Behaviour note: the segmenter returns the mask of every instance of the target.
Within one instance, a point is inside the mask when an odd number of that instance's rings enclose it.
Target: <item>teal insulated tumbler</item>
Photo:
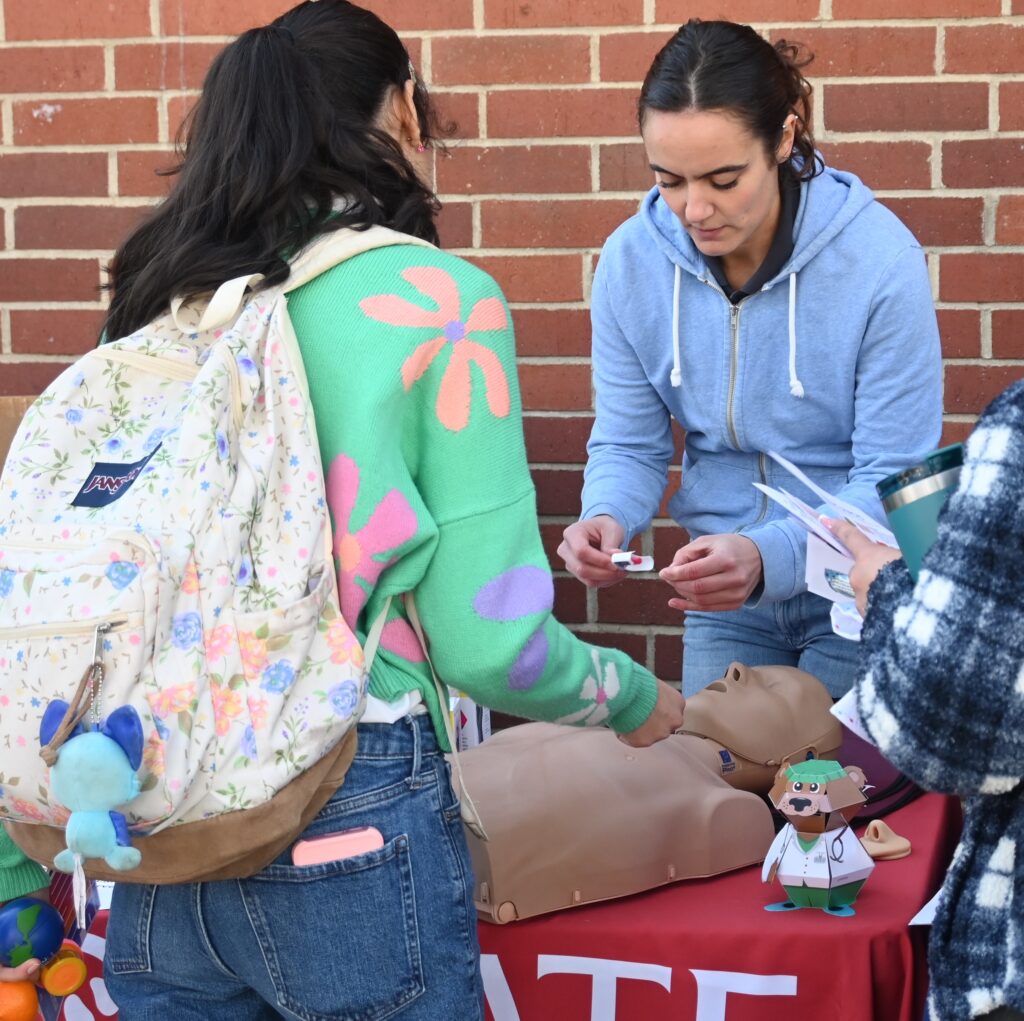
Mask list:
[[[938,516],[948,496],[957,485],[963,461],[963,447],[960,443],[938,449],[929,455],[919,464],[887,477],[877,484],[876,488],[891,527],[912,577],[916,582],[922,558],[936,538]]]

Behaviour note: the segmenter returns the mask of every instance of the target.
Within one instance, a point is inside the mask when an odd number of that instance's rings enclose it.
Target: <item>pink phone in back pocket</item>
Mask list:
[[[384,841],[381,832],[373,827],[361,827],[327,834],[313,839],[299,841],[293,846],[292,857],[293,864],[297,866],[305,866],[335,861],[363,854],[383,847]]]

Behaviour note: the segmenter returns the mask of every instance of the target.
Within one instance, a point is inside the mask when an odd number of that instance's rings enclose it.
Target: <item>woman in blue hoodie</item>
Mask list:
[[[798,48],[783,41],[773,46],[746,25],[691,20],[680,29],[653,60],[639,102],[641,134],[656,183],[637,213],[613,233],[603,250],[591,294],[596,418],[588,449],[581,520],[567,528],[559,551],[571,572],[594,588],[622,579],[609,556],[647,528],[662,498],[673,453],[672,419],[686,431],[681,486],[669,502],[670,513],[691,539],[660,574],[676,591],[669,605],[686,612],[683,692],[690,695],[724,674],[729,663],[796,665],[820,678],[837,697],[853,683],[856,646],[832,633],[829,602],[805,591],[804,572],[806,532],[752,485],[759,481],[813,500],[766,452],[787,457],[825,489],[881,518],[875,482],[921,459],[938,444],[941,426],[941,355],[925,255],[910,232],[855,176],[824,166],[809,129],[810,85],[799,70]]]

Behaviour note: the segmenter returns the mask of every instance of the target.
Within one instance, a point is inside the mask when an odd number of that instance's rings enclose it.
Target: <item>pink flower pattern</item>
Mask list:
[[[328,501],[335,518],[335,536],[334,549],[339,561],[339,592],[343,617],[354,627],[372,589],[385,569],[397,560],[397,556],[384,556],[400,547],[415,535],[418,527],[416,515],[405,496],[397,489],[390,490],[371,512],[365,524],[357,530],[352,529],[351,517],[359,494],[360,471],[353,459],[340,453],[331,464],[327,478]],[[405,656],[408,641],[394,641],[408,637],[403,633],[399,636],[392,627],[382,638],[382,646]]]
[[[456,281],[444,269],[423,266],[405,268],[400,276],[437,306],[432,310],[393,294],[371,296],[359,303],[366,317],[395,326],[438,329],[442,333],[420,344],[402,365],[403,384],[408,391],[446,346],[451,346],[451,355],[443,375],[436,403],[437,418],[450,431],[461,431],[469,422],[473,387],[471,364],[475,364],[483,375],[486,399],[491,412],[498,418],[506,417],[510,410],[509,386],[503,366],[494,351],[469,337],[471,333],[505,329],[508,323],[503,303],[494,296],[475,302],[467,318],[463,318],[461,299]]]

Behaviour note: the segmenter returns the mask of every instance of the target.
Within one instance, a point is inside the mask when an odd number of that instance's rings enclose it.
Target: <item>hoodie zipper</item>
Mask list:
[[[736,304],[732,304],[719,285],[704,277],[699,277],[703,282],[722,296],[729,306],[730,312],[730,366],[726,414],[726,421],[728,432],[735,449],[740,450],[740,443],[735,425],[734,404],[738,366],[739,344],[739,323],[741,307],[752,295],[748,295]]]

